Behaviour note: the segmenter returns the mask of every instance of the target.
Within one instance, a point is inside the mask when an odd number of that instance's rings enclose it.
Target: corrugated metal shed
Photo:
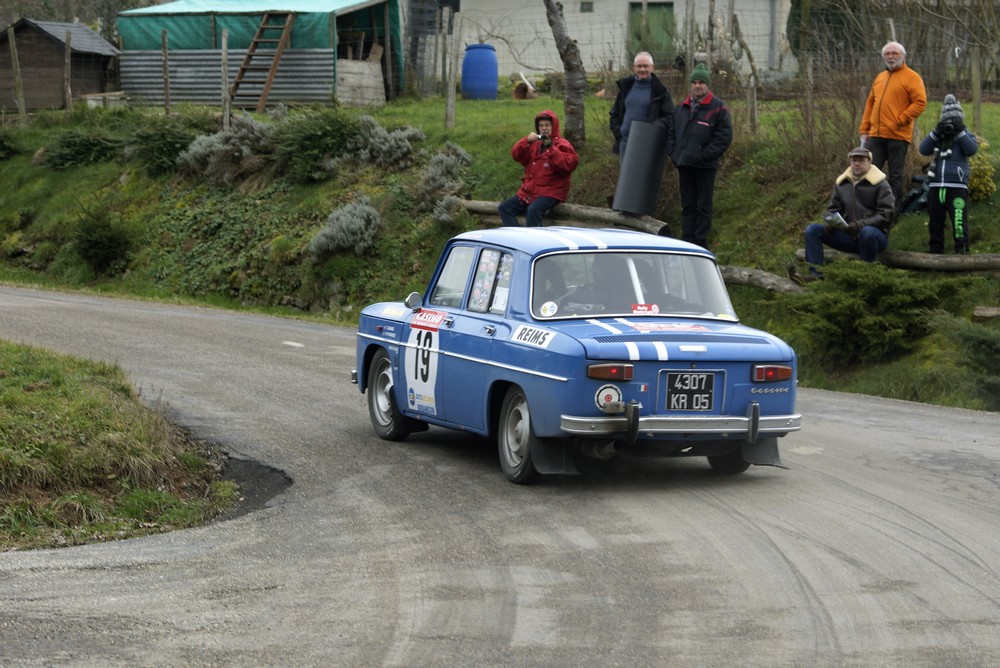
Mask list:
[[[267,50],[256,48],[258,29],[267,13],[294,13],[289,43],[272,74],[274,84],[266,98],[267,105],[279,102],[326,102],[371,99],[370,87],[388,88],[390,97],[402,88],[401,20],[398,0],[179,0],[169,3],[120,12],[117,20],[124,50],[119,60],[121,85],[130,98],[155,104],[164,100],[163,56],[161,49],[165,32],[171,102],[219,104],[222,94],[221,54],[223,30],[227,35],[229,81],[232,85],[245,54],[251,49],[256,60]],[[337,62],[373,60],[375,80],[365,74],[346,76],[348,68],[338,77]],[[240,77],[239,97],[245,100],[253,89]]]
[[[335,79],[335,63],[333,49],[298,49],[284,53],[280,68],[281,76],[276,79],[268,98],[269,103],[314,102],[328,104],[332,102]],[[168,63],[170,98],[175,103],[180,101],[209,105],[220,105],[222,101],[222,81],[221,52],[216,50],[170,51]],[[122,87],[134,104],[162,105],[164,101],[163,67],[162,54],[157,51],[130,51],[120,59],[120,78]],[[233,81],[245,51],[233,50],[228,55],[228,83]]]

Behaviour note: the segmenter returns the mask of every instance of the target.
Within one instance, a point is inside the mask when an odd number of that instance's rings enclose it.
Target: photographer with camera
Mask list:
[[[511,151],[512,159],[525,166],[521,186],[516,195],[505,200],[498,205],[498,212],[504,226],[519,226],[517,216],[525,216],[527,226],[541,226],[543,216],[556,205],[565,201],[569,191],[571,174],[580,162],[573,145],[559,134],[559,121],[554,112],[545,109],[535,117],[535,130],[515,143]]]
[[[955,253],[960,255],[970,253],[970,243],[968,213],[968,187],[970,171],[968,158],[978,150],[978,144],[974,135],[966,131],[963,110],[953,94],[945,96],[938,125],[920,142],[919,151],[922,155],[932,156],[933,160],[927,174],[929,192],[927,205],[929,214],[929,254],[944,254],[944,224],[947,217],[951,219]]]
[[[824,223],[809,224],[805,231],[805,259],[809,267],[808,275],[799,274],[794,265],[789,267],[789,277],[802,285],[822,277],[820,269],[824,261],[823,248],[824,244],[841,251],[858,254],[863,261],[874,262],[878,253],[888,248],[888,236],[894,216],[895,199],[886,175],[872,163],[872,152],[863,147],[856,147],[849,152],[850,165],[836,180],[828,207],[823,216]]]

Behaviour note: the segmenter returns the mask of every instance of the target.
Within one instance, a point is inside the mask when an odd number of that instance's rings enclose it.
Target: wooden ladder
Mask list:
[[[290,41],[292,28],[295,18],[295,12],[265,12],[261,22],[247,50],[230,90],[230,97],[234,106],[244,108],[256,106],[256,112],[263,112],[284,50]],[[248,86],[250,90],[240,91],[241,86]],[[258,50],[261,46],[265,50]]]

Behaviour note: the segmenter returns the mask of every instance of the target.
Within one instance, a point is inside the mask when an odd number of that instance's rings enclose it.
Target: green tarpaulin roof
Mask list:
[[[371,38],[374,34],[384,43],[386,32],[384,25],[388,14],[388,33],[394,44],[398,44],[400,36],[398,0],[179,0],[170,3],[125,11],[118,13],[118,27],[124,50],[160,50],[162,43],[161,33],[166,30],[169,49],[220,49],[223,28],[228,31],[228,48],[245,49],[249,46],[265,12],[294,12],[296,16],[292,31],[290,48],[309,49],[334,49],[339,31],[364,32]]]

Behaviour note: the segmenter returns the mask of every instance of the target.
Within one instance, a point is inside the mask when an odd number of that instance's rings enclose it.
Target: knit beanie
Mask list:
[[[958,102],[953,94],[947,94],[944,99],[941,112],[940,121],[950,120],[954,122],[964,122],[964,114],[961,106]]]
[[[711,85],[709,71],[707,67],[704,63],[698,63],[693,70],[689,78],[689,82],[699,81],[703,82],[707,85]]]

